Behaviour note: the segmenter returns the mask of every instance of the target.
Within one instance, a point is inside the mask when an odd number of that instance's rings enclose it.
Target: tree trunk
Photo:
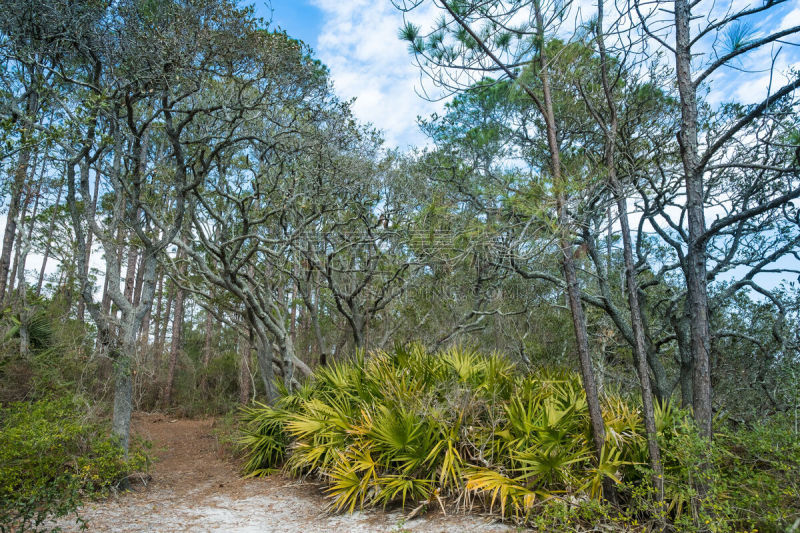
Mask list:
[[[133,302],[133,296],[136,272],[138,253],[136,246],[132,244],[129,244],[127,261],[126,266],[126,272],[124,290],[124,296],[128,301]],[[134,236],[129,233],[129,240]]]
[[[211,358],[212,346],[212,339],[215,335],[214,321],[212,315],[209,311],[206,311],[205,326],[205,332],[202,363],[203,365],[203,371],[201,383],[201,391],[206,392],[207,388],[208,366]]]
[[[155,360],[156,368],[160,368],[163,351],[166,341],[167,327],[170,321],[173,306],[174,294],[174,288],[173,284],[166,280],[167,290],[168,295],[165,309],[160,321],[160,338],[157,339],[155,351]]]
[[[21,202],[21,207],[18,213],[18,219],[16,223],[17,232],[12,247],[14,255],[14,259],[9,278],[7,291],[9,297],[15,292],[15,283],[18,278],[18,271],[20,270],[22,242],[24,242],[25,228],[25,220],[27,215],[27,211],[31,195],[27,191]],[[22,279],[24,280],[24,267],[23,270],[23,275]],[[35,159],[33,165],[35,172]]]
[[[86,264],[84,275],[88,277],[89,272],[93,241],[93,233],[90,227],[87,230],[86,240],[87,240],[86,249],[85,266]],[[97,203],[99,195],[100,173],[98,172],[95,177],[94,190],[92,201],[93,207],[93,211],[96,210]],[[81,298],[78,303],[77,317],[80,322],[84,322],[85,312],[85,302]]]
[[[615,155],[618,123],[617,110],[612,87],[608,74],[608,60],[605,46],[603,29],[604,13],[604,1],[598,0],[597,37],[601,61],[601,78],[610,117],[606,131],[604,158],[609,181],[616,203],[620,222],[623,245],[623,254],[632,331],[634,339],[633,352],[640,383],[643,405],[643,412],[650,465],[653,471],[652,482],[656,492],[656,499],[660,502],[663,498],[663,471],[659,446],[657,440],[657,433],[647,357],[647,345],[643,320],[639,300],[639,286],[637,281],[626,199],[623,188],[617,176]],[[609,232],[611,227],[611,221],[609,217]]]
[[[681,404],[683,408],[690,408],[693,404],[693,376],[694,368],[691,347],[689,327],[689,312],[687,308],[682,315],[678,317],[673,314],[670,317],[670,321],[677,340],[679,362],[679,381],[681,392]]]
[[[675,0],[676,46],[676,71],[681,111],[681,125],[678,137],[684,170],[687,202],[687,217],[689,240],[686,258],[687,297],[689,308],[691,354],[693,361],[693,397],[694,417],[701,434],[709,440],[712,436],[712,398],[710,368],[710,333],[708,311],[708,300],[706,279],[707,269],[706,245],[702,237],[706,230],[705,225],[703,200],[704,194],[703,169],[699,166],[698,151],[698,117],[696,92],[691,73],[691,41],[690,32],[691,10],[688,0]]]
[[[133,409],[132,396],[133,389],[132,376],[132,363],[135,353],[136,346],[135,341],[134,321],[132,316],[127,316],[122,319],[121,332],[121,343],[118,351],[113,358],[113,374],[115,383],[112,420],[112,434],[117,438],[119,443],[125,451],[126,455],[129,448],[130,424]]]
[[[185,292],[182,287],[177,287],[175,301],[175,306],[174,315],[172,323],[172,335],[167,380],[164,391],[164,405],[167,409],[171,406],[172,394],[175,372],[178,356],[182,348]],[[185,276],[185,263],[181,262],[179,266],[180,274],[179,278]]]
[[[297,311],[298,283],[295,278],[292,294],[292,299],[290,317],[290,334],[291,340],[293,345],[296,345],[297,331]],[[296,273],[298,269],[297,263],[295,263],[294,269],[296,278]]]
[[[47,239],[44,256],[42,262],[36,289],[36,295],[39,296],[42,290],[47,264],[51,250],[51,239]],[[53,206],[53,215],[51,218],[48,228],[48,235],[52,235],[54,231],[57,216],[63,190],[63,181],[59,186],[59,187],[55,203]]]
[[[240,343],[239,388],[239,403],[244,404],[249,403],[251,394],[250,389],[251,382],[249,364],[250,359],[251,345],[249,339],[242,334],[240,337]]]
[[[251,345],[255,343],[257,362],[259,367],[259,371],[265,391],[267,403],[270,404],[276,399],[277,395],[274,384],[273,359],[273,348],[272,343],[265,332],[257,332],[254,340],[252,327],[250,333]]]
[[[24,209],[21,217],[18,248],[18,258],[19,268],[18,273],[19,307],[20,329],[19,328],[20,340],[20,354],[23,358],[28,356],[30,345],[30,340],[28,326],[32,312],[28,307],[27,292],[27,287],[25,277],[25,269],[27,256],[30,250],[33,231],[37,215],[43,176],[43,171],[37,184],[33,209],[27,231],[25,231],[24,222]]]
[[[622,235],[628,297],[634,341],[633,352],[640,384],[643,404],[643,415],[647,439],[648,452],[653,473],[652,481],[657,493],[657,500],[661,501],[663,497],[663,472],[657,436],[652,390],[650,386],[649,367],[647,359],[647,350],[644,327],[638,297],[638,286],[633,255],[626,201],[622,193],[622,188],[613,170],[609,170],[618,210]]]
[[[153,334],[154,346],[157,345],[160,335],[160,328],[162,309],[164,285],[164,276],[159,267],[157,277],[157,288],[156,290],[158,295],[155,312],[153,316]],[[149,331],[144,331],[143,335],[149,335]]]
[[[6,225],[0,257],[0,302],[5,300],[13,244],[16,237],[18,219],[23,189],[28,173],[32,153],[32,149],[28,142],[27,131],[23,131],[21,142],[22,147],[20,151],[11,188],[11,194],[8,213],[6,219]],[[30,117],[34,116],[38,110],[38,93],[34,90],[30,90],[26,103],[26,115]]]
[[[539,53],[539,76],[542,86],[542,113],[546,128],[546,133],[550,159],[550,168],[556,193],[556,205],[560,235],[559,240],[562,256],[562,266],[566,283],[568,301],[574,327],[579,361],[587,402],[593,439],[598,462],[601,458],[605,440],[605,428],[592,365],[585,317],[580,296],[580,289],[576,272],[572,247],[569,239],[570,227],[565,194],[566,184],[563,180],[557,130],[549,81],[547,57],[543,48]],[[534,4],[537,30],[541,40],[545,37],[543,16],[539,2],[535,0]],[[604,479],[604,496],[611,500],[616,500],[616,492],[610,480]]]
[[[133,301],[134,305],[138,305],[141,298],[142,287],[143,279],[143,268],[144,258],[145,257],[141,256],[139,262],[136,273],[134,282]]]
[[[5,294],[8,280],[13,244],[16,237],[17,223],[21,201],[22,194],[22,190],[30,161],[31,151],[29,147],[23,147],[20,154],[11,189],[11,195],[8,214],[7,212],[6,225],[1,253],[0,254],[0,300],[5,300]]]

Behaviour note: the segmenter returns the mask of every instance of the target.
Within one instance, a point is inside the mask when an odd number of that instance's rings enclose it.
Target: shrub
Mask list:
[[[655,407],[665,477],[663,502],[658,502],[651,484],[639,407],[617,395],[607,395],[602,399],[607,438],[599,464],[592,447],[585,395],[578,375],[569,371],[547,370],[525,376],[505,359],[456,348],[433,355],[419,346],[409,346],[316,369],[312,380],[293,392],[283,390],[274,406],[255,404],[241,411],[243,431],[239,443],[246,455],[245,474],[252,476],[268,475],[281,465],[292,476],[313,476],[324,481],[333,510],[353,511],[358,508],[396,504],[417,509],[445,504],[447,500],[467,509],[478,503],[496,515],[546,530],[596,530],[611,524],[614,529],[640,531],[660,529],[665,521],[671,531],[788,531],[800,522],[800,442],[790,420],[776,417],[749,428],[730,429],[718,420],[712,445],[699,437],[689,412],[666,402]],[[621,500],[614,506],[598,499],[604,478],[615,480]]]
[[[82,523],[76,511],[83,497],[104,494],[118,485],[129,473],[147,467],[147,458],[141,451],[133,450],[126,460],[121,448],[110,439],[102,426],[85,420],[82,410],[73,398],[38,400],[32,403],[17,402],[0,409],[0,531],[15,530],[47,530],[47,520],[75,513],[77,522]]]
[[[312,381],[290,393],[284,389],[274,407],[257,404],[242,411],[244,430],[240,442],[248,457],[244,469],[247,475],[265,475],[283,463],[286,471],[295,476],[313,475],[325,481],[333,510],[353,511],[357,508],[395,504],[406,506],[444,505],[446,499],[466,507],[478,502],[502,517],[528,522],[544,504],[560,502],[581,517],[598,497],[603,479],[642,482],[641,472],[632,466],[645,458],[643,431],[638,410],[617,396],[604,398],[604,416],[608,429],[608,439],[599,464],[593,452],[586,399],[578,375],[567,371],[552,371],[526,376],[500,355],[487,356],[457,347],[435,355],[416,345],[317,368]]]
[[[800,522],[800,440],[788,421],[779,416],[750,427],[729,428],[719,423],[711,445],[699,436],[694,425],[685,417],[661,435],[663,458],[665,469],[665,504],[675,526],[679,531],[743,531],[776,532],[791,531],[795,524]],[[634,507],[653,506],[652,494],[640,491],[632,501]]]

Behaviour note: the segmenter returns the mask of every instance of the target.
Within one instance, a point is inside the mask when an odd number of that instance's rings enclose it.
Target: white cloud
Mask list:
[[[420,87],[420,71],[414,64],[405,44],[396,37],[403,22],[402,14],[392,6],[391,2],[374,2],[370,0],[355,0],[344,2],[333,0],[311,0],[323,13],[323,26],[317,41],[316,54],[331,70],[336,92],[342,98],[355,98],[354,111],[359,118],[384,131],[389,146],[423,145],[427,139],[418,129],[416,119],[418,115],[425,116],[442,109],[443,103],[423,100],[414,91]],[[432,13],[423,11],[415,14],[415,21],[426,21],[432,19]]]
[[[800,24],[800,7],[797,7],[791,11],[783,18],[778,30],[779,31],[785,30]]]

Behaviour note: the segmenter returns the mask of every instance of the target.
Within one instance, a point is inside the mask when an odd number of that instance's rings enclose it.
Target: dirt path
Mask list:
[[[153,442],[153,450],[158,459],[152,469],[152,479],[145,485],[135,483],[132,491],[106,501],[89,503],[81,513],[88,522],[88,530],[102,532],[171,532],[175,531],[268,532],[306,532],[315,533],[412,531],[417,532],[503,532],[514,530],[503,525],[489,522],[481,517],[449,516],[433,513],[405,522],[403,513],[374,511],[349,515],[331,515],[325,512],[325,500],[316,485],[299,483],[277,475],[266,478],[244,480],[237,475],[236,466],[225,458],[211,432],[213,420],[173,420],[160,415],[137,414],[132,422],[135,433]],[[74,525],[61,523],[65,531],[75,531]]]

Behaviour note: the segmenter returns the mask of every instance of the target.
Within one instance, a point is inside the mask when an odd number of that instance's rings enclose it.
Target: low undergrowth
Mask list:
[[[0,532],[13,531],[51,531],[53,519],[73,515],[78,525],[83,523],[76,510],[85,498],[105,495],[114,490],[131,473],[145,470],[149,459],[141,449],[132,449],[127,460],[122,450],[108,435],[107,428],[87,418],[84,408],[73,398],[66,397],[57,399],[44,399],[33,402],[16,402],[0,408]]]
[[[267,474],[281,464],[293,476],[313,475],[325,480],[333,509],[352,511],[358,508],[397,503],[405,507],[457,505],[462,508],[482,507],[500,516],[523,522],[531,521],[554,502],[568,502],[571,507],[598,500],[604,478],[609,477],[619,482],[641,478],[635,467],[645,459],[642,429],[637,409],[617,395],[603,400],[608,439],[599,463],[593,451],[586,400],[578,375],[556,370],[523,376],[510,361],[498,355],[488,356],[459,348],[433,354],[416,345],[318,369],[312,381],[293,393],[284,392],[274,406],[258,405],[244,409],[245,433],[240,443],[249,451],[245,472],[253,476]]]
[[[311,381],[292,393],[284,390],[273,407],[257,403],[243,409],[240,445],[246,454],[245,475],[265,476],[281,468],[294,477],[311,476],[324,481],[333,511],[348,511],[377,506],[399,505],[414,514],[431,507],[485,510],[501,518],[547,530],[582,530],[610,524],[621,530],[645,530],[657,525],[676,530],[765,531],[792,525],[799,504],[788,501],[797,489],[800,458],[797,442],[785,434],[780,443],[760,441],[753,430],[744,434],[722,433],[710,449],[697,436],[686,412],[669,405],[657,407],[657,421],[667,475],[663,503],[658,501],[648,481],[644,430],[638,406],[618,395],[607,395],[602,399],[607,438],[600,460],[593,451],[586,400],[578,374],[554,369],[525,375],[505,358],[456,348],[435,354],[413,345],[319,368]],[[614,506],[600,498],[602,483],[607,477],[616,483],[620,500]],[[698,482],[709,488],[705,499],[698,498]]]

